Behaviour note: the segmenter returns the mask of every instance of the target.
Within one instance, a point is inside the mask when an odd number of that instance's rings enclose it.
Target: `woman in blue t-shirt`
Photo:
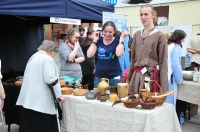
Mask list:
[[[100,37],[99,39],[99,34],[97,31],[94,36],[93,42],[89,48],[87,52],[87,57],[90,58],[94,56],[96,54],[95,58],[96,60],[96,69],[94,81],[94,87],[97,87],[98,83],[101,82],[101,78],[108,78],[109,80],[110,86],[116,86],[118,82],[119,83],[121,82],[122,70],[121,72],[120,64],[118,58],[119,57],[123,55],[124,51],[124,47],[123,42],[124,38],[129,34],[127,33],[129,32],[125,31],[121,34],[120,39],[114,37],[114,35],[117,30],[115,25],[112,21],[108,21],[103,25],[102,29],[103,35],[105,37]]]

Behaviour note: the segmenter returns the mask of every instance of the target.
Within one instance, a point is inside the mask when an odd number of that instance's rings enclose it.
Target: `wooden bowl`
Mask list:
[[[140,102],[140,101],[136,99],[134,100],[128,100],[122,101],[125,107],[126,106],[128,108],[133,108],[137,106]]]
[[[59,77],[59,80],[64,80],[64,78],[63,77]]]
[[[151,109],[155,108],[156,104],[156,100],[150,100],[146,101],[141,101],[140,103],[143,109]]]
[[[100,102],[106,102],[107,98],[105,96],[104,98],[100,97]]]
[[[74,88],[73,92],[75,96],[85,96],[85,94],[90,90],[86,89],[77,89],[79,88],[75,89]]]
[[[68,95],[72,94],[73,90],[73,88],[66,87],[62,87],[61,90],[62,94],[64,95]]]
[[[66,84],[64,80],[59,80],[60,86],[62,87],[66,86]]]
[[[16,81],[15,84],[17,86],[22,86],[22,81],[18,80],[20,81]]]

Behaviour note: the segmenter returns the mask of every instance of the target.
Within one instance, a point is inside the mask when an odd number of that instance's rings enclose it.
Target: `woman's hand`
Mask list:
[[[123,31],[120,37],[120,42],[122,42],[127,35],[128,37],[129,32],[127,31]]]
[[[96,42],[98,41],[100,34],[99,32],[94,32],[93,41]]]
[[[75,45],[75,47],[77,50],[80,46],[79,41],[76,41],[74,47]]]
[[[61,95],[59,99],[62,100],[59,102],[63,103],[65,100],[66,96],[62,95],[62,97]]]
[[[93,43],[92,43],[87,51],[87,56],[88,58],[92,58],[95,54],[97,49],[97,45],[96,45],[99,38],[99,32],[94,32],[93,39]]]

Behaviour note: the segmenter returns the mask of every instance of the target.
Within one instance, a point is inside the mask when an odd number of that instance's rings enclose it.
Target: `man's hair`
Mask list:
[[[79,32],[84,31],[86,30],[82,27],[79,27]]]

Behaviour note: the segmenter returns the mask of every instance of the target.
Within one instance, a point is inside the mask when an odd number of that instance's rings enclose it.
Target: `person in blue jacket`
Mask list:
[[[170,103],[174,105],[175,107],[176,103],[177,93],[178,93],[177,89],[177,85],[180,85],[182,83],[183,77],[182,69],[181,64],[181,55],[182,41],[183,43],[186,36],[186,33],[184,31],[180,30],[175,30],[171,36],[168,41],[168,77],[169,91],[175,90],[177,92],[173,95],[167,96],[166,103]]]

